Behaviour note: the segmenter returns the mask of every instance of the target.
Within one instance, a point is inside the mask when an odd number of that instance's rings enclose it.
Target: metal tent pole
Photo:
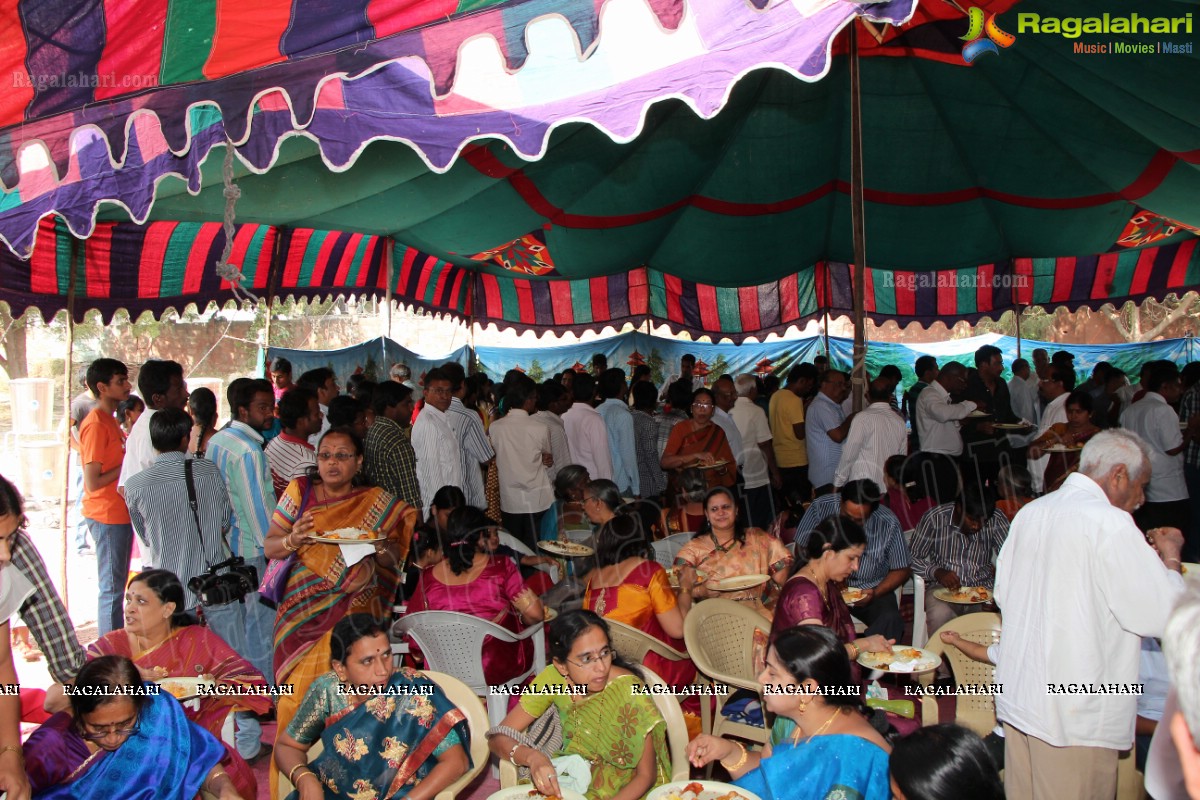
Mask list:
[[[851,175],[851,212],[854,256],[853,289],[854,334],[852,379],[854,411],[862,410],[867,379],[865,360],[866,351],[865,338],[865,283],[866,255],[863,186],[863,171],[861,93],[857,40],[857,25],[853,20],[850,26],[850,44],[849,67],[851,95],[850,101]]]
[[[66,345],[64,367],[64,414],[69,418],[74,380],[72,371],[76,282],[76,259],[79,252],[78,241],[73,235],[69,239],[70,249],[68,261],[69,269],[68,291],[66,305]],[[66,457],[62,483],[61,538],[61,555],[59,575],[59,588],[64,607],[70,612],[69,587],[67,577],[67,560],[69,549],[69,531],[70,452],[71,426],[68,422],[66,426]]]

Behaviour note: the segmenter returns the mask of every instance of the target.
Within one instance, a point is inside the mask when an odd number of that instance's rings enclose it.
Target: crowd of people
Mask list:
[[[414,645],[404,667],[394,665],[388,634],[394,609],[463,611],[519,633],[557,613],[547,628],[550,662],[533,686],[585,686],[583,694],[528,694],[489,735],[491,752],[516,764],[539,792],[552,796],[590,764],[583,790],[593,800],[638,799],[672,774],[662,718],[638,686],[650,670],[669,685],[686,688],[697,675],[692,662],[650,654],[642,665],[628,663],[611,646],[607,619],[629,625],[685,654],[684,621],[697,605],[717,596],[752,608],[770,632],[762,651],[762,706],[775,723],[761,752],[693,730],[687,756],[695,768],[718,761],[738,784],[762,797],[822,798],[839,785],[871,798],[999,797],[998,767],[981,739],[952,725],[918,729],[897,740],[898,719],[867,713],[860,692],[823,690],[864,684],[857,657],[889,650],[907,634],[897,592],[915,575],[923,579],[927,634],[980,607],[942,591],[985,590],[1004,613],[1000,645],[977,656],[996,664],[1008,797],[1114,797],[1118,754],[1144,736],[1147,780],[1200,787],[1200,689],[1193,685],[1197,629],[1178,626],[1156,661],[1141,654],[1159,647],[1173,606],[1190,614],[1181,571],[1200,554],[1200,364],[1147,363],[1135,385],[1103,363],[1079,387],[1069,353],[1018,358],[1006,382],[1001,351],[984,345],[971,367],[922,356],[906,391],[898,367],[886,366],[864,386],[865,408],[853,412],[851,376],[821,361],[794,365],[782,379],[721,375],[709,385],[690,356],[659,386],[644,367],[629,377],[597,356],[590,371],[566,371],[540,384],[515,369],[498,384],[451,361],[414,379],[401,363],[379,384],[354,374],[343,389],[328,367],[294,376],[285,358],[272,361],[266,378],[237,378],[228,384],[229,421],[218,420],[212,391],[188,392],[180,363],[148,360],[137,373],[139,401],[120,360],[96,359],[70,411],[83,484],[82,512],[97,558],[99,640],[84,650],[31,542],[21,537],[24,510],[14,486],[0,480],[0,615],[21,614],[60,685],[41,698],[47,718],[22,749],[14,731],[20,710],[0,694],[0,786],[10,796],[97,796],[131,780],[223,798],[256,796],[253,763],[270,758],[271,797],[289,783],[299,797],[431,797],[471,768],[465,716],[417,671],[424,659]],[[530,671],[533,643],[487,638],[481,656],[487,681],[500,685]],[[137,690],[144,682],[184,676],[240,688],[186,707]],[[1049,687],[1134,685],[1156,679],[1167,695],[1153,712],[1130,693],[1056,692]],[[538,549],[546,540],[585,542],[585,558],[553,558]],[[1171,724],[1180,756],[1172,756],[1153,734],[1158,719]],[[656,541],[682,537],[670,568],[656,556]],[[264,743],[261,722],[273,714],[277,739]],[[0,651],[0,681],[13,670],[11,655]],[[128,581],[136,541],[143,569]],[[309,763],[309,748],[329,736],[322,754]],[[346,686],[375,686],[376,693],[359,697]],[[108,687],[84,700],[79,686]],[[354,544],[330,544],[349,529]]]

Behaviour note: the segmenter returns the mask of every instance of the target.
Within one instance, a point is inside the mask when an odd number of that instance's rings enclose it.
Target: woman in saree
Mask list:
[[[226,717],[236,710],[264,714],[271,709],[271,698],[265,694],[253,694],[257,690],[265,690],[267,685],[260,673],[207,628],[194,624],[190,616],[180,612],[185,602],[184,590],[177,577],[169,571],[153,569],[141,572],[127,586],[124,613],[125,626],[102,637],[88,647],[88,658],[114,655],[133,660],[145,680],[160,680],[172,677],[207,678],[237,693],[199,697],[197,710],[185,706],[186,716],[220,740]],[[241,796],[253,798],[257,795],[257,783],[251,768],[235,748],[223,743],[226,751],[221,763]],[[266,745],[251,752],[253,762],[270,753],[270,746]]]
[[[787,581],[777,601],[769,641],[774,641],[785,631],[798,625],[819,625],[831,630],[846,649],[848,656],[853,662],[861,652],[889,652],[893,643],[879,635],[857,638],[851,613],[838,587],[857,569],[867,544],[865,532],[855,521],[846,517],[833,516],[824,520],[813,529],[801,556],[804,562]]]
[[[639,517],[633,514],[619,514],[601,528],[596,539],[596,567],[585,577],[586,585],[583,607],[599,615],[637,628],[674,649],[687,652],[683,640],[683,617],[664,568],[653,560],[652,552]],[[690,660],[671,661],[654,653],[647,653],[643,663],[669,685],[686,686],[694,680],[697,671]]]
[[[698,467],[705,471],[709,488],[720,486],[733,487],[736,482],[736,461],[723,429],[712,421],[715,405],[714,397],[710,390],[701,387],[693,393],[691,405],[691,418],[678,423],[672,430],[661,458],[660,466],[678,480],[677,471],[690,467]],[[672,486],[668,488],[669,496],[676,496],[679,488]]]
[[[574,610],[552,621],[549,631],[549,652],[553,662],[530,685],[547,693],[525,694],[499,726],[489,731],[490,751],[518,766],[528,768],[536,792],[546,796],[560,796],[559,768],[570,775],[572,755],[590,763],[590,784],[580,790],[590,800],[636,800],[646,795],[652,787],[668,782],[671,769],[664,723],[649,695],[636,693],[642,681],[635,667],[623,662],[611,647],[606,622],[592,611]],[[562,727],[562,747],[546,753],[527,744],[525,731],[553,706]],[[566,695],[566,687],[572,687],[579,693]]]
[[[678,601],[685,616],[694,601],[712,597],[720,597],[746,603],[767,619],[771,619],[775,595],[789,574],[793,559],[786,547],[777,539],[757,528],[746,529],[738,518],[738,508],[732,490],[722,486],[709,490],[704,501],[706,521],[700,532],[677,552],[675,563],[680,569]],[[767,578],[763,583],[731,591],[719,591],[717,585],[720,580],[759,574]]]
[[[1091,422],[1092,398],[1086,391],[1073,391],[1068,397],[1064,407],[1068,422],[1054,424],[1029,446],[1029,459],[1039,458],[1044,454],[1048,455],[1042,482],[1045,492],[1055,491],[1069,474],[1078,470],[1081,450],[1084,444],[1101,430]],[[1053,446],[1069,448],[1066,452],[1060,451],[1045,453],[1046,448]]]
[[[429,800],[470,769],[469,733],[464,715],[431,680],[408,668],[393,669],[391,647],[384,625],[369,614],[357,613],[340,620],[331,633],[331,670],[316,678],[310,685],[295,716],[278,735],[275,762],[280,773],[287,775],[295,788],[288,800],[359,800],[363,798]],[[307,751],[320,739],[324,751],[310,764]]]
[[[867,720],[858,685],[854,683],[844,646],[829,628],[811,625],[785,630],[768,649],[765,668],[758,678],[763,688],[763,705],[776,715],[769,742],[760,752],[751,752],[738,742],[703,734],[688,743],[689,761],[698,768],[719,760],[738,786],[761,797],[785,797],[791,800],[825,800],[836,797],[848,800],[891,800],[888,767],[890,746]]]
[[[681,471],[676,480],[677,493],[673,499],[674,506],[662,510],[663,525],[668,534],[691,531],[698,531],[705,521],[704,510],[704,497],[709,487],[704,472],[694,467],[690,467]]]
[[[110,654],[88,661],[77,675],[70,700],[71,712],[58,712],[32,734],[25,744],[26,766],[37,798],[143,798],[157,800],[193,800],[202,789],[224,800],[242,798],[220,762],[226,751],[214,736],[188,719],[177,700],[151,683],[144,683],[137,666],[127,658]]]
[[[493,536],[497,525],[481,509],[465,505],[450,514],[443,546],[444,560],[423,571],[416,590],[406,607],[408,613],[430,610],[454,611],[473,615],[495,623],[515,633],[520,633],[526,626],[542,621],[544,613],[541,601],[523,582],[516,564],[511,558],[491,555],[484,540]],[[499,685],[526,671],[533,660],[532,640],[513,643],[499,641],[490,636],[484,638],[482,652],[484,674],[490,684]]]
[[[292,684],[294,694],[279,697],[276,710],[279,730],[285,730],[310,683],[329,668],[330,636],[334,624],[349,613],[366,612],[382,619],[394,603],[400,578],[399,566],[404,562],[418,516],[417,510],[380,488],[362,485],[362,442],[349,429],[331,428],[321,439],[317,449],[317,470],[291,482],[277,505],[264,547],[267,557],[278,560],[296,554],[277,613],[274,637],[274,670],[277,683]],[[381,538],[366,557],[358,548],[313,541],[313,537],[345,528],[361,529]],[[277,771],[271,770],[272,796],[277,782]]]

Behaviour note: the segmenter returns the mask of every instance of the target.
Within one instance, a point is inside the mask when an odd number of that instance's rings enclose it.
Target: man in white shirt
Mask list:
[[[537,387],[533,380],[523,375],[510,382],[506,394],[509,412],[491,425],[489,435],[494,449],[500,484],[500,499],[504,527],[533,550],[536,545],[541,518],[554,502],[553,488],[544,468],[552,459],[549,433],[546,426],[531,416],[536,407]]]
[[[1184,589],[1179,555],[1183,540],[1179,530],[1162,528],[1150,532],[1150,545],[1129,516],[1140,504],[1152,471],[1145,446],[1135,434],[1120,430],[1097,433],[1082,451],[1079,472],[1069,475],[1061,488],[1024,506],[1014,521],[997,561],[996,598],[1005,615],[995,681],[1005,688],[996,698],[997,714],[1005,729],[1005,780],[1008,797],[1089,800],[1115,797],[1118,754],[1133,744],[1141,637],[1162,637],[1170,608]]]
[[[1008,382],[1011,407],[1017,417],[1036,426],[1040,423],[1041,403],[1039,402],[1037,381],[1029,382],[1032,371],[1029,362],[1024,359],[1016,359],[1012,365],[1013,376]],[[1011,447],[1015,449],[1028,446],[1036,437],[1035,431],[1021,434],[1009,434],[1008,438]]]
[[[558,381],[548,380],[538,386],[537,392],[538,410],[533,416],[547,428],[550,440],[553,463],[546,468],[547,474],[552,483],[561,468],[572,463],[564,424],[560,415],[572,404],[566,388]]]
[[[437,491],[443,486],[450,485],[462,488],[461,462],[459,457],[457,438],[449,422],[448,415],[452,397],[451,380],[439,367],[427,372],[424,384],[425,404],[412,427],[411,440],[417,458],[416,469],[422,500],[428,507]]]
[[[462,402],[468,391],[465,368],[457,362],[447,362],[441,366],[441,371],[451,379],[452,397],[447,419],[456,436],[460,461],[460,470],[463,482],[462,486],[468,505],[484,509],[488,506],[483,472],[493,462],[495,454],[483,426],[480,414]]]
[[[328,417],[329,405],[331,401],[339,395],[340,389],[335,374],[331,368],[321,367],[306,372],[297,379],[296,384],[308,389],[316,394],[318,401],[318,406],[323,420],[319,431],[309,436],[309,442],[314,448],[319,445],[320,439],[331,426]]]
[[[686,354],[681,357],[679,372],[669,375],[660,387],[659,396],[660,401],[666,401],[669,387],[678,380],[687,380],[690,384],[691,392],[704,387],[704,377],[692,375],[696,359],[693,354]]]
[[[713,385],[714,403],[713,422],[723,429],[735,458],[740,473],[744,466],[744,447],[740,432],[730,413],[734,406],[738,395],[734,382],[730,377],[719,378]]]
[[[622,496],[632,497],[640,494],[640,479],[636,448],[633,417],[627,402],[628,388],[624,371],[619,368],[610,368],[601,373],[598,383],[599,394],[604,399],[596,409],[603,420],[607,431],[613,474],[613,480]]]
[[[149,423],[155,412],[165,408],[185,409],[188,393],[182,366],[174,361],[151,359],[143,364],[138,375],[138,390],[147,407],[135,423],[125,443],[125,454],[118,480],[118,489],[122,490],[129,478],[151,465],[159,457],[150,440]]]
[[[1057,364],[1051,364],[1046,371],[1046,377],[1039,381],[1039,396],[1046,405],[1042,410],[1039,426],[1034,436],[1035,440],[1043,435],[1053,425],[1067,422],[1066,402],[1073,387],[1074,373]],[[1031,446],[1028,452],[1028,466],[1032,487],[1035,493],[1041,493],[1044,489],[1044,473],[1049,460],[1049,455],[1045,454],[1036,446]]]
[[[871,480],[878,486],[886,486],[884,475],[884,464],[891,455],[907,455],[908,438],[904,420],[891,406],[890,401],[894,395],[890,381],[883,378],[875,378],[868,386],[869,406],[853,418],[846,438],[842,445],[842,451],[834,477],[834,488],[839,488],[850,481],[865,478]]]
[[[739,463],[744,480],[744,501],[747,512],[747,526],[768,529],[774,520],[774,512],[771,488],[781,489],[782,479],[774,459],[772,436],[766,412],[755,403],[757,392],[757,381],[753,375],[743,374],[733,380],[737,397],[730,414],[737,428],[742,445]]]
[[[590,374],[577,373],[572,384],[574,403],[562,416],[571,455],[571,462],[586,468],[591,480],[602,479],[612,480],[613,470],[607,430],[603,419],[590,404],[595,392],[595,381]]]
[[[962,394],[967,389],[967,370],[961,363],[950,361],[940,368],[938,376],[918,397],[916,409],[916,421],[922,456],[932,477],[931,489],[937,504],[953,501],[958,496],[961,479],[956,459],[962,454],[963,446],[959,422],[978,408],[977,403],[970,401],[955,403],[950,394]]]
[[[1190,439],[1180,430],[1178,416],[1171,404],[1177,403],[1182,393],[1182,387],[1177,366],[1170,361],[1154,361],[1144,380],[1145,395],[1126,410],[1120,417],[1122,426],[1141,436],[1148,446],[1153,475],[1146,490],[1146,502],[1134,517],[1143,530],[1164,526],[1186,528],[1190,517],[1189,497],[1183,470],[1183,451]]]

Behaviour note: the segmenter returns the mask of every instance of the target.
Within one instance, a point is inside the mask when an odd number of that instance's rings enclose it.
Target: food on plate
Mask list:
[[[960,587],[958,590],[948,591],[947,596],[951,601],[964,602],[985,602],[990,600],[990,591],[984,587]]]
[[[843,590],[841,594],[844,602],[848,604],[852,604],[858,602],[865,596],[865,592],[860,588],[851,587]]]
[[[354,528],[341,528],[335,530],[319,534],[323,538],[350,540],[365,540],[375,538],[371,532],[362,529]]]
[[[194,695],[194,690],[188,685],[181,682],[168,680],[160,683],[160,688],[178,699],[188,698]]]
[[[579,543],[568,541],[556,540],[552,541],[542,542],[540,546],[549,552],[569,556],[587,556],[592,554],[592,549],[585,545]]]
[[[903,658],[907,659],[916,660],[922,657],[922,653],[919,649],[910,648],[899,651],[899,655]]]
[[[562,800],[559,796],[543,794],[536,790],[532,790],[527,793],[527,796],[532,800]]]

